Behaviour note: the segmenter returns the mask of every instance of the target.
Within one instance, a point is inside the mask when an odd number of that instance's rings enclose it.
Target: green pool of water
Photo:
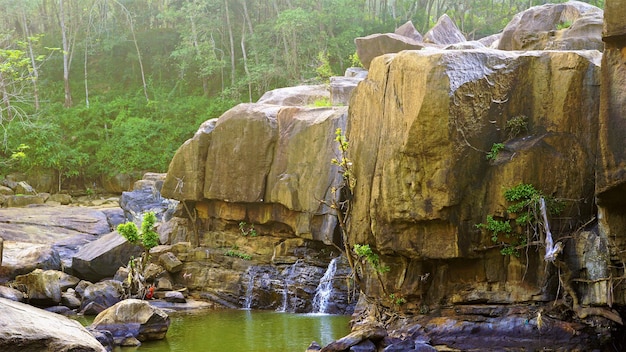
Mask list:
[[[210,351],[247,352],[304,352],[312,341],[317,341],[322,346],[349,333],[349,316],[318,315],[312,314],[296,314],[265,311],[225,310],[203,312],[199,314],[185,314],[175,313],[170,315],[171,323],[166,339],[161,341],[147,342],[136,348],[123,348],[118,351],[174,351],[179,352]]]

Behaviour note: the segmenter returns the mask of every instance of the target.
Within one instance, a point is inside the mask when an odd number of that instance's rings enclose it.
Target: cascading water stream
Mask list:
[[[289,312],[289,285],[293,283],[293,277],[296,269],[300,261],[300,259],[284,271],[284,284],[282,302],[281,307],[277,310],[280,312]]]
[[[333,288],[333,279],[335,275],[337,267],[337,262],[339,257],[332,259],[324,275],[321,279],[319,285],[317,286],[315,294],[313,300],[313,313],[327,313],[328,308],[328,304],[330,300],[332,294]]]
[[[250,267],[249,267],[247,272],[248,278],[248,284],[246,290],[245,298],[243,303],[242,308],[247,310],[251,309],[253,295],[254,283],[254,279],[257,272],[257,268],[253,266],[252,266]]]

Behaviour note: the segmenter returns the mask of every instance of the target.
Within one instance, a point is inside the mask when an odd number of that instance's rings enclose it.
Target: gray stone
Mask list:
[[[2,269],[0,272],[0,276],[10,280],[14,278],[18,275],[26,274],[31,272],[36,269],[51,270],[61,270],[61,259],[58,251],[49,245],[28,243],[24,242],[15,242],[6,240],[4,243],[4,249]]]
[[[61,304],[71,309],[76,309],[80,307],[81,305],[81,301],[76,295],[75,291],[73,290],[68,290],[67,292],[63,292],[61,295]]]
[[[165,293],[165,297],[164,298],[167,302],[174,303],[186,303],[186,300],[184,296],[181,292],[177,291],[170,291]]]
[[[76,286],[74,289],[77,295],[81,298],[84,296],[84,292],[86,288],[94,284],[90,282],[85,280],[81,280]]]
[[[7,351],[80,351],[88,352],[95,351],[101,352],[105,351],[104,347],[77,321],[18,302],[0,298],[0,327],[0,350]]]
[[[402,25],[395,30],[394,33],[407,37],[416,41],[421,42],[423,39],[423,37],[417,30],[414,26],[412,22],[413,21],[408,21]]]
[[[301,86],[280,88],[269,91],[263,94],[263,96],[256,102],[260,104],[268,104],[286,106],[304,106],[313,104],[317,101],[330,98],[330,94],[327,87],[324,85],[303,85]]]
[[[335,106],[340,105],[348,105],[352,92],[356,87],[363,79],[361,78],[354,78],[338,76],[334,76],[330,78],[331,104]]]
[[[87,316],[95,316],[97,315],[106,309],[107,308],[95,302],[91,302],[83,307],[80,313],[81,314]]]
[[[122,285],[120,282],[113,280],[105,280],[86,287],[82,295],[82,305],[83,309],[90,303],[96,303],[101,306],[107,308],[112,306],[121,301],[124,296],[124,290]]]
[[[350,347],[349,351],[354,352],[376,352],[377,349],[375,344],[371,341],[370,340],[366,340],[364,341],[351,347]]]
[[[462,33],[446,13],[445,14],[440,17],[435,25],[424,36],[424,43],[430,43],[444,45],[459,43],[466,41],[466,39]]]
[[[166,278],[158,278],[156,282],[156,290],[159,291],[168,291],[172,289],[172,284],[170,280]]]
[[[24,294],[20,291],[13,288],[4,286],[0,286],[0,297],[11,300],[15,301],[20,302],[24,301]]]
[[[98,281],[104,278],[113,277],[120,265],[127,264],[132,256],[138,257],[142,251],[140,247],[129,243],[129,242],[115,231],[101,237],[97,240],[83,246],[72,259],[72,269],[78,277],[92,281]]]

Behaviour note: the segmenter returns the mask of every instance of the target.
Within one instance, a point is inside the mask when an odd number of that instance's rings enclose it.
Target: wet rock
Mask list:
[[[315,341],[313,341],[307,348],[305,352],[312,352],[319,351],[321,350],[321,346]]]
[[[351,347],[350,347],[349,351],[352,352],[374,352],[378,351],[376,346],[373,342],[369,340],[365,340],[365,341]]]
[[[303,106],[312,105],[317,101],[330,99],[330,93],[326,85],[304,85],[302,86],[280,88],[269,91],[263,94],[257,102],[259,104],[268,104],[286,106]]]
[[[105,351],[104,347],[77,321],[18,302],[0,298],[0,327],[0,349],[7,351],[19,350],[24,351],[82,351],[89,352],[94,351],[101,352]]]
[[[425,43],[429,43],[442,45],[446,45],[460,43],[466,41],[466,39],[462,33],[446,13],[445,14],[440,17],[435,25],[424,36],[423,40]]]
[[[90,327],[86,327],[87,331],[107,350],[105,351],[112,351],[115,346],[113,336],[109,331],[104,330],[100,330],[94,329]]]
[[[56,306],[52,306],[44,308],[46,311],[57,314],[65,316],[72,316],[76,315],[76,312],[70,308],[66,306],[62,305],[58,305]]]
[[[164,339],[170,324],[170,319],[168,315],[160,309],[152,306],[148,302],[135,299],[127,299],[109,308],[96,316],[91,327],[95,329],[110,331],[118,345],[126,338],[130,336],[140,341],[145,341]]]

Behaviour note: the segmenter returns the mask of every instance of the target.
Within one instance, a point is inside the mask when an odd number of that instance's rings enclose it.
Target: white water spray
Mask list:
[[[327,313],[328,308],[328,304],[330,300],[332,294],[333,288],[333,279],[335,275],[337,266],[337,262],[339,257],[332,259],[324,275],[321,279],[319,285],[317,286],[315,295],[313,299],[313,313]]]

